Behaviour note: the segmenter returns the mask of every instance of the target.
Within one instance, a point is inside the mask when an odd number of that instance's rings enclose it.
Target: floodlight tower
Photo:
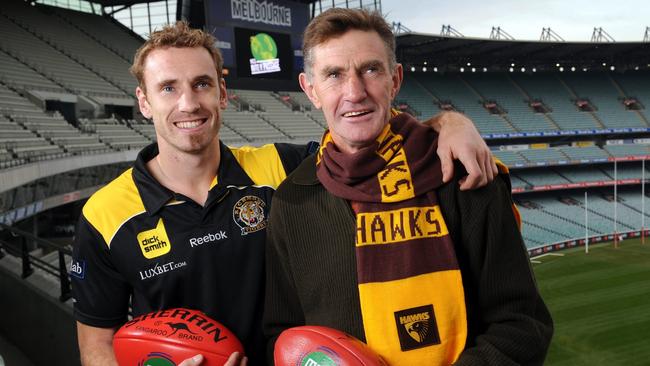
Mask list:
[[[489,38],[495,40],[515,40],[515,38],[513,37],[500,27],[494,27],[493,25]]]
[[[555,32],[549,27],[547,28],[543,28],[542,31],[540,38],[540,41],[544,41],[548,42],[552,41],[559,42],[565,42],[565,40],[559,35]]]
[[[599,43],[606,42],[615,42],[615,40],[601,27],[595,27],[593,32],[592,35],[591,42],[595,42]]]
[[[450,25],[442,25],[441,36],[450,37],[465,38],[463,37],[465,36],[455,29]]]

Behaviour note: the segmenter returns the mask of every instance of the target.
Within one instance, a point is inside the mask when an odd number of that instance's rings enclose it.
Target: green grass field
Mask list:
[[[584,248],[577,248],[549,254],[533,259],[533,266],[541,292],[553,316],[555,327],[555,332],[546,365],[650,365],[650,239],[642,246],[639,239],[624,240],[617,249],[610,243],[589,246],[589,254],[584,254]]]

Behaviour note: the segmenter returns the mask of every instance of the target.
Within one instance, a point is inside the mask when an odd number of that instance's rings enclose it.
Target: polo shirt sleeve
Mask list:
[[[82,214],[79,220],[75,235],[70,276],[72,285],[74,316],[76,320],[84,324],[97,327],[108,328],[117,326],[126,321],[131,290],[130,287],[112,264],[109,248],[100,234]]]
[[[301,145],[282,143],[269,144],[259,147],[253,147],[247,146],[230,149],[238,163],[255,184],[276,187],[307,157],[318,149],[318,144],[314,142],[307,143],[309,144]]]
[[[312,141],[304,145],[284,143],[275,143],[276,150],[277,150],[283,165],[285,171],[288,176],[291,172],[301,164],[304,159],[318,151],[319,145],[316,141]]]

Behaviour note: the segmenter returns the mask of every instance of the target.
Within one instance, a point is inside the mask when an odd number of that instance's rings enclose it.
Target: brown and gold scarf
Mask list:
[[[443,183],[440,162],[436,154],[437,133],[403,113],[392,117],[374,144],[353,154],[345,154],[336,148],[328,131],[324,135],[317,159],[317,176],[326,189],[334,195],[349,200],[356,217],[356,253],[358,284],[365,334],[368,345],[381,355],[390,365],[448,365],[455,362],[465,345],[467,330],[466,310],[462,280],[453,245],[438,204],[436,189]]]

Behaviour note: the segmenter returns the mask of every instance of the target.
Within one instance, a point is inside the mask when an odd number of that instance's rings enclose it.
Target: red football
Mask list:
[[[136,317],[122,326],[116,333],[113,340],[114,353],[120,366],[173,366],[199,353],[204,356],[203,366],[222,366],[233,352],[243,353],[243,346],[233,333],[222,325],[199,311],[179,308],[157,311]]]
[[[321,326],[301,326],[284,330],[275,342],[274,355],[275,366],[321,365],[336,366],[386,366],[385,361],[364,343],[348,334],[338,330]]]

